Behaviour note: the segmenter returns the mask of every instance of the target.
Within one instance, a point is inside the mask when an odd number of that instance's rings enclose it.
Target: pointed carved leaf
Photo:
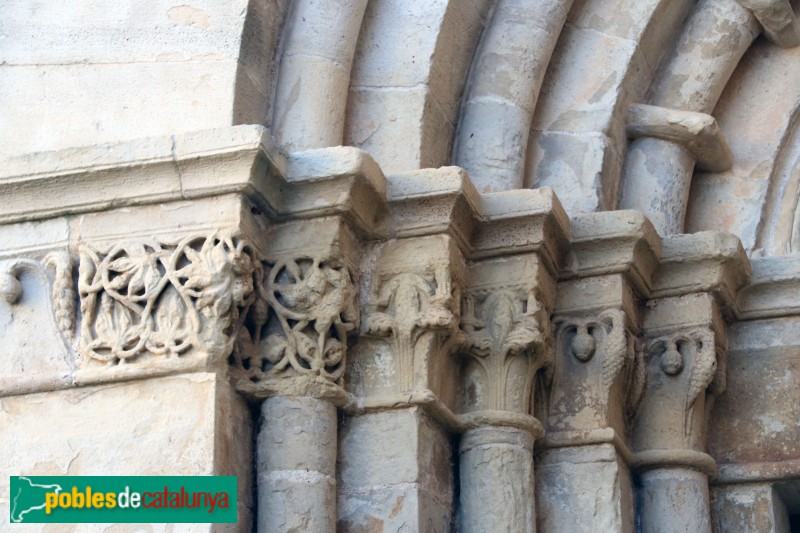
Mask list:
[[[717,365],[716,358],[715,347],[712,335],[704,333],[700,335],[701,345],[699,348],[695,348],[696,352],[694,360],[692,364],[686,407],[687,411],[692,406],[698,397],[711,383],[714,377]]]
[[[609,390],[624,365],[626,358],[628,345],[624,323],[624,315],[620,312],[613,312],[601,317],[601,322],[606,324],[607,327],[602,346],[603,352],[603,362],[602,379],[605,389]]]

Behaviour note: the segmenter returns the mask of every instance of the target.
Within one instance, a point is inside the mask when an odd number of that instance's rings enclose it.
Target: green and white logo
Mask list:
[[[11,523],[233,523],[237,520],[237,477],[228,476],[11,476],[10,481],[9,519]]]

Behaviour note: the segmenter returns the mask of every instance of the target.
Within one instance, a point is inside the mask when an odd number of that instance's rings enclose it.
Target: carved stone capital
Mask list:
[[[636,341],[628,326],[629,321],[624,311],[615,307],[592,314],[568,315],[557,315],[553,321],[555,333],[555,371],[549,400],[548,428],[555,431],[580,431],[613,426],[618,432],[623,433],[626,408],[636,401],[642,387],[636,355]]]
[[[446,357],[458,341],[459,308],[463,275],[463,261],[450,236],[437,236],[401,240],[379,245],[367,260],[371,263],[371,277],[362,320],[362,337],[358,347],[359,368],[350,376],[354,391],[365,396],[427,389],[444,396],[452,394],[452,383],[448,381],[443,367],[448,364]]]
[[[647,339],[643,347],[646,377],[646,388],[636,418],[634,437],[634,447],[640,451],[665,450],[690,450],[705,452],[706,425],[713,398],[725,389],[725,368],[724,349],[718,344],[713,328],[702,327],[689,327],[667,335]]]
[[[464,412],[491,410],[531,414],[534,383],[537,371],[549,361],[548,341],[549,315],[541,299],[542,288],[537,285],[538,262],[534,258],[524,257],[479,263],[470,268],[470,286],[463,299],[461,325],[465,346],[460,350],[459,407]]]
[[[338,404],[346,402],[346,393],[342,387],[349,339],[359,328],[356,240],[344,223],[335,218],[328,220],[291,223],[274,230],[267,242],[267,256],[259,265],[253,302],[244,315],[236,332],[237,337],[228,361],[240,391],[256,397],[276,395],[309,396],[328,399]],[[303,233],[313,233],[317,237],[296,243],[293,237]]]

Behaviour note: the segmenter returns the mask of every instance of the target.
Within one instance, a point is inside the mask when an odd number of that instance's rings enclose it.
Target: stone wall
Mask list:
[[[770,531],[788,532],[800,514],[800,286],[797,117],[800,34],[791,1],[779,0],[341,1],[172,2],[11,2],[0,25],[0,325],[0,465],[10,474],[226,474],[239,476],[239,524],[191,527],[191,531]],[[8,505],[8,484],[0,483],[0,509]]]

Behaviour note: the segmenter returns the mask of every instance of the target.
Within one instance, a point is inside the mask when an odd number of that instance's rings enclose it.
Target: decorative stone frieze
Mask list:
[[[241,324],[240,315],[245,314],[256,299],[255,286],[260,267],[251,247],[241,240],[212,234],[204,236],[190,236],[173,245],[155,240],[147,242],[125,242],[101,250],[88,243],[80,248],[79,287],[82,320],[81,335],[81,352],[87,363],[117,364],[140,363],[164,357],[208,357],[212,362],[231,351]]]

